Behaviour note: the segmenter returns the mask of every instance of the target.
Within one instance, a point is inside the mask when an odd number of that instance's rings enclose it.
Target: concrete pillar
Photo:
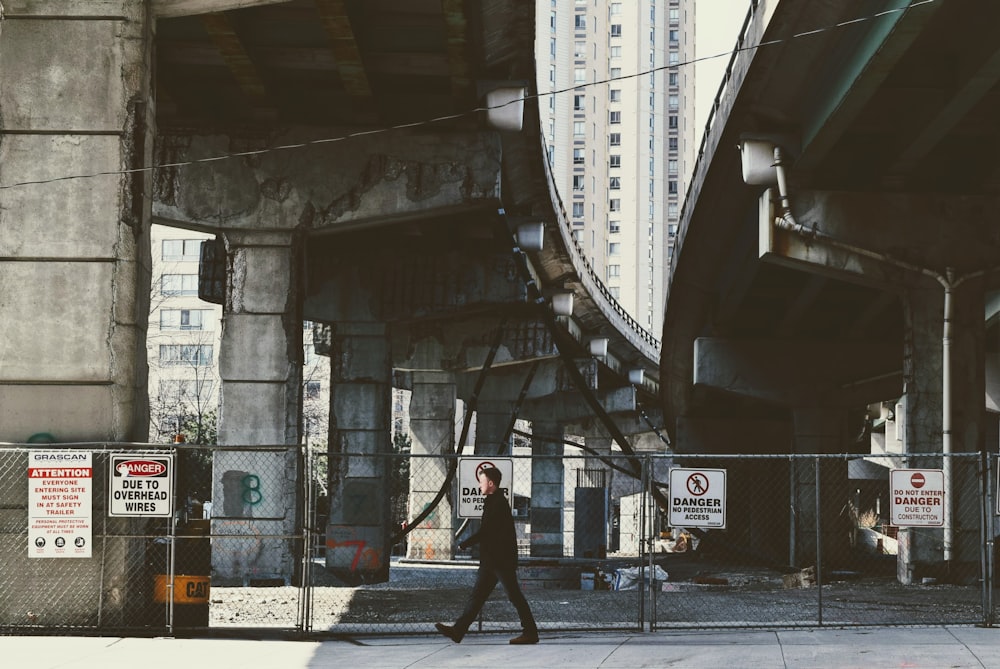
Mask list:
[[[442,458],[422,457],[454,452],[456,403],[456,388],[453,376],[447,373],[414,372],[410,405],[410,426],[411,448],[408,518],[415,518],[433,501],[444,482],[452,461]],[[454,528],[452,506],[447,495],[440,500],[430,515],[408,534],[407,557],[415,559],[449,559],[454,557]]]
[[[816,565],[817,549],[822,550],[823,568],[827,569],[845,565],[849,559],[850,519],[842,511],[849,500],[851,491],[848,484],[846,460],[819,458],[819,488],[817,489],[816,459],[796,459],[792,461],[790,492],[792,511],[789,544],[789,564],[802,567]],[[793,453],[800,454],[844,453],[852,450],[848,413],[844,409],[800,407],[792,410]],[[819,547],[817,545],[817,527],[821,530]],[[819,497],[819,517],[817,517],[817,493]]]
[[[918,457],[922,453],[940,453],[943,449],[942,427],[943,423],[943,289],[936,284],[924,289],[910,289],[904,295],[904,395],[899,402],[903,416],[903,453],[909,456],[907,467],[945,469],[941,457]],[[924,527],[900,530],[897,577],[904,584],[918,582],[925,576],[968,582],[978,578],[980,508],[978,503],[979,489],[976,458],[951,458],[952,480],[945,482],[946,510],[950,502],[952,522],[951,560],[946,562],[943,530]],[[952,291],[953,312],[950,348],[951,372],[951,447],[953,453],[977,453],[985,446],[986,412],[983,399],[986,393],[985,358],[984,296],[982,280],[973,279],[963,282]]]
[[[150,163],[155,127],[150,88],[152,18],[147,15],[148,3],[137,0],[84,3],[60,0],[29,2],[7,2],[0,49],[0,185],[0,267],[0,441],[24,442],[42,432],[57,441],[146,441],[148,417],[146,382],[145,337],[149,311],[149,278],[150,172],[123,173]],[[96,178],[67,178],[97,173],[110,173]]]
[[[564,497],[563,436],[563,426],[554,422],[535,421],[532,425],[532,433],[537,436],[532,438],[530,536],[530,556],[535,557],[562,557],[564,553],[563,525]]]
[[[474,454],[479,455],[508,455],[512,452],[509,440],[504,440],[514,410],[513,401],[497,400],[481,400],[477,403],[475,421],[476,429]]]
[[[219,362],[222,385],[218,439],[220,445],[260,447],[299,444],[302,361],[302,324],[296,275],[298,248],[289,233],[242,232],[226,234],[225,240],[230,263]],[[300,487],[297,450],[253,448],[249,450],[216,452],[213,467],[213,515],[225,518],[212,521],[213,534],[233,535],[252,534],[253,539],[229,538],[212,540],[213,582],[224,585],[248,584],[256,579],[280,578],[291,583],[300,563],[292,539],[276,538],[261,539],[257,535],[296,537],[297,494]]]
[[[343,581],[353,584],[388,581],[391,540],[394,529],[389,507],[390,497],[387,479],[387,458],[381,456],[390,452],[392,384],[390,345],[385,324],[376,322],[340,322],[332,325],[331,344],[331,399],[329,457],[330,465],[329,483],[330,509],[326,548],[326,565],[328,570]]]

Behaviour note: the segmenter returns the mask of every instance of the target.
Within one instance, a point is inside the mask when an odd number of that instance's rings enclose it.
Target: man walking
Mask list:
[[[518,613],[522,628],[522,634],[510,640],[510,644],[535,644],[539,640],[535,621],[517,580],[517,548],[513,519],[510,507],[503,493],[498,491],[502,476],[498,468],[488,468],[481,471],[478,477],[480,491],[485,497],[480,530],[459,544],[462,549],[475,544],[480,544],[480,563],[475,584],[465,609],[453,626],[436,623],[437,630],[457,643],[461,642],[469,627],[478,615],[485,602],[499,581]]]

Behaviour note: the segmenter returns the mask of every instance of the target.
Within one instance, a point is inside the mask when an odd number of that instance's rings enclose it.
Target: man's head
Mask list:
[[[499,487],[502,478],[502,474],[498,468],[488,468],[481,470],[478,478],[481,495],[489,495],[496,491]]]

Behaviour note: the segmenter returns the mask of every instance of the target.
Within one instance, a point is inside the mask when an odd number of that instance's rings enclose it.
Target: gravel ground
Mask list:
[[[935,585],[902,586],[889,576],[867,577],[851,573],[834,579],[820,587],[786,587],[782,574],[765,568],[679,561],[667,565],[668,580],[654,584],[655,600],[648,597],[648,591],[575,590],[528,588],[526,594],[540,627],[553,629],[638,627],[640,605],[645,609],[647,618],[655,617],[657,628],[697,626],[732,627],[778,625],[858,625],[976,623],[982,621],[982,594],[979,586]],[[393,561],[388,583],[355,587],[317,586],[311,589],[312,631],[394,632],[429,631],[434,620],[452,621],[462,610],[475,576],[475,566],[413,564]],[[259,627],[296,628],[303,605],[304,591],[295,587],[241,588],[212,587],[211,627]],[[483,609],[483,628],[516,629],[517,616],[499,588]]]

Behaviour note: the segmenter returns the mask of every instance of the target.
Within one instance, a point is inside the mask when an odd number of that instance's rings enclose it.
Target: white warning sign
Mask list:
[[[493,467],[499,469],[502,475],[500,487],[500,491],[505,495],[509,503],[511,503],[511,488],[513,473],[513,458],[492,458],[484,456],[460,457],[458,482],[459,488],[459,495],[458,518],[481,518],[483,510],[484,496],[480,494],[478,479],[479,474],[483,469]]]
[[[172,455],[136,455],[116,454],[111,456],[109,483],[109,516],[145,516],[168,517],[172,512]]]
[[[898,527],[921,526],[940,527],[944,525],[944,504],[945,496],[943,470],[920,469],[895,469],[890,471],[890,524]]]
[[[66,451],[34,451],[28,453],[29,517],[29,558],[90,558],[92,554],[92,491],[93,473],[91,452]]]
[[[670,470],[670,498],[669,525],[673,527],[694,527],[724,529],[726,525],[726,469],[703,469],[675,468]]]

